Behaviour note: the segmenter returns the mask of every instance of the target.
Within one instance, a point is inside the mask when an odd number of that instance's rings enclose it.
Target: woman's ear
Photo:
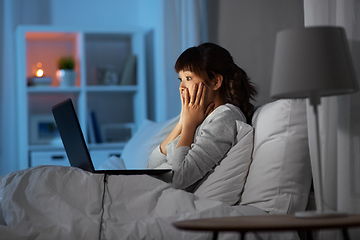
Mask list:
[[[213,87],[215,91],[219,89],[222,85],[223,80],[223,76],[220,74],[219,74],[215,76],[214,83],[214,87]]]

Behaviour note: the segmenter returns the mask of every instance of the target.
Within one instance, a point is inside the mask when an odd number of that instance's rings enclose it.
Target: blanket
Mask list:
[[[211,239],[211,233],[182,231],[172,226],[172,222],[189,219],[230,216],[253,215],[267,214],[256,207],[245,206],[231,206],[221,202],[198,197],[191,193],[173,188],[168,184],[152,176],[144,175],[134,175],[136,176],[93,174],[76,168],[59,166],[39,166],[11,173],[0,178],[0,239],[120,239]],[[246,239],[297,239],[297,233],[255,234],[248,234]],[[234,233],[219,234],[220,239],[230,239],[234,237]]]

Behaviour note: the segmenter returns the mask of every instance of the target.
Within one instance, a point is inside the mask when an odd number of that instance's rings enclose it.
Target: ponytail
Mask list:
[[[239,67],[233,62],[232,70],[227,76],[223,76],[224,78],[222,89],[227,102],[239,107],[245,115],[248,123],[251,123],[252,115],[253,115],[254,107],[250,101],[254,99],[257,92],[256,86],[250,81],[250,79],[244,70]]]

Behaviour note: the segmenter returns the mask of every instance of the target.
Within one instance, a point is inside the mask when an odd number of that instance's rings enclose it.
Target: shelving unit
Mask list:
[[[54,122],[51,111],[52,106],[68,98],[72,99],[89,149],[96,167],[112,154],[119,155],[127,141],[147,116],[144,30],[112,29],[82,29],[41,26],[20,26],[17,30],[17,102],[18,156],[20,169],[38,165],[68,165],[68,161],[61,141],[56,131],[52,127]],[[75,58],[75,70],[77,74],[75,86],[61,86],[56,76],[57,66],[57,61],[60,57],[70,55]],[[28,86],[28,79],[35,76],[38,61],[42,63],[42,68],[46,77],[50,77],[52,81],[50,86]],[[107,85],[100,76],[99,72],[104,70],[117,75],[118,82]],[[94,140],[94,132],[98,128],[100,138],[106,140],[101,142]],[[131,57],[136,60],[134,68],[125,67]],[[128,69],[127,85],[122,84],[122,78],[126,68]],[[91,126],[95,124],[91,119],[91,112],[96,116],[97,128]],[[109,137],[108,134],[120,134]]]

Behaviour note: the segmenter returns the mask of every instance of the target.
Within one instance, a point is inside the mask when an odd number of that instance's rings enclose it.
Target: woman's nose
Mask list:
[[[184,83],[182,82],[181,82],[179,87],[180,91],[184,91],[185,87]]]

